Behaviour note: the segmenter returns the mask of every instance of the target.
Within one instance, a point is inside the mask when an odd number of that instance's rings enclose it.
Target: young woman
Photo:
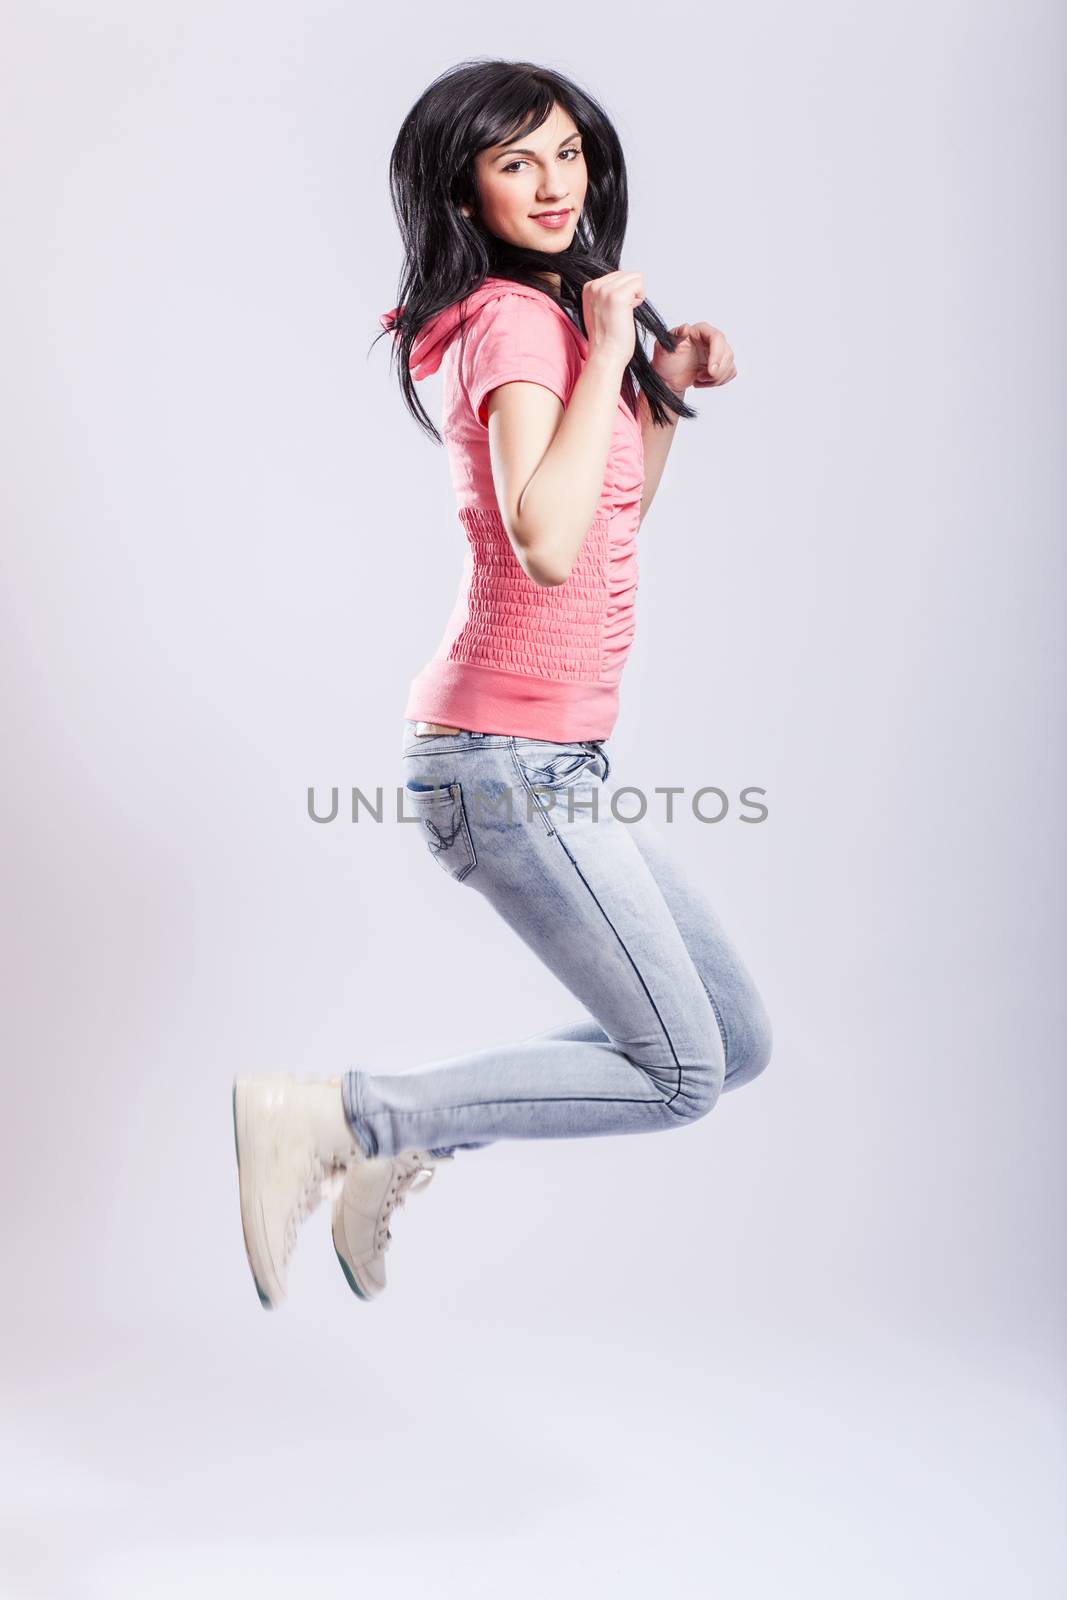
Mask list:
[[[232,1099],[245,1247],[263,1305],[282,1301],[299,1224],[330,1193],[335,1248],[350,1287],[365,1300],[384,1289],[390,1213],[447,1158],[501,1139],[568,1138],[672,1129],[708,1114],[721,1092],[752,1080],[770,1060],[772,1027],[752,979],[706,899],[688,882],[652,823],[620,821],[610,804],[608,740],[617,718],[620,678],[634,632],[637,532],[657,490],[688,388],[723,387],[737,372],[725,337],[705,321],[666,329],[645,298],[642,274],[617,267],[627,220],[626,169],[611,121],[587,93],[555,72],[526,63],[466,62],[432,83],[407,116],[391,156],[391,186],[405,252],[399,304],[380,321],[393,335],[403,398],[422,428],[441,442],[412,385],[440,368],[444,387],[444,432],[467,550],[462,582],[440,646],[409,686],[402,747],[405,807],[434,862],[461,888],[479,893],[587,1009],[575,1023],[395,1075],[357,1069],[320,1083],[277,1077],[235,1080]],[[635,335],[638,323],[654,336],[651,360]]]

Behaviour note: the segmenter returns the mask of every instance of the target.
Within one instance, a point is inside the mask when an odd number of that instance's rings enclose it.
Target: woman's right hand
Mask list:
[[[636,344],[636,330],[633,311],[645,298],[643,273],[637,272],[615,271],[586,282],[583,288],[583,312],[590,354],[616,362],[621,374],[633,358]]]

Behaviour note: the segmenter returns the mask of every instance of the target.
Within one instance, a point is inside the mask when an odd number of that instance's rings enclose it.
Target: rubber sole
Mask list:
[[[245,1224],[244,1206],[242,1202],[241,1207],[242,1233],[246,1254],[258,1297],[264,1309],[273,1310],[275,1306],[265,1293],[256,1275]],[[238,1169],[239,1187],[239,1198],[242,1192],[241,1173],[241,1155],[237,1114],[237,1080],[234,1078],[232,1090],[232,1110],[235,1151]]]
[[[336,1256],[349,1287],[362,1301],[369,1302],[372,1298],[360,1287],[344,1257],[338,1251],[335,1242],[334,1247]]]

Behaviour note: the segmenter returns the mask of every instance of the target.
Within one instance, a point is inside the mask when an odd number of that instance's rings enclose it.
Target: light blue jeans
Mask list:
[[[586,1008],[587,1016],[570,1024],[397,1074],[354,1069],[341,1075],[345,1115],[368,1157],[418,1150],[444,1156],[504,1139],[571,1138],[672,1129],[708,1114],[722,1092],[752,1080],[770,1060],[772,1035],[768,1014],[750,975],[706,898],[685,879],[656,824],[617,818],[611,808],[610,762],[603,742],[560,743],[498,734],[417,735],[407,720],[402,747],[404,814],[421,823],[405,825],[436,870],[444,869],[458,891],[478,892]],[[618,804],[622,818],[639,808],[633,796]]]

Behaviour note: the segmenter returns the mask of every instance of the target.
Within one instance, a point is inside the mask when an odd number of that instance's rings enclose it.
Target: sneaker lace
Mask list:
[[[396,1158],[393,1175],[386,1193],[379,1219],[376,1237],[376,1247],[379,1253],[387,1249],[392,1241],[392,1235],[388,1226],[389,1218],[394,1209],[404,1205],[409,1194],[427,1188],[434,1175],[437,1158],[419,1152],[415,1152]],[[422,1182],[415,1181],[422,1176]]]
[[[340,1160],[327,1165],[318,1154],[311,1154],[303,1175],[302,1184],[286,1223],[283,1248],[284,1252],[283,1261],[287,1264],[294,1248],[299,1229],[311,1214],[319,1207],[327,1193],[332,1191],[339,1177],[343,1178],[345,1166]]]

